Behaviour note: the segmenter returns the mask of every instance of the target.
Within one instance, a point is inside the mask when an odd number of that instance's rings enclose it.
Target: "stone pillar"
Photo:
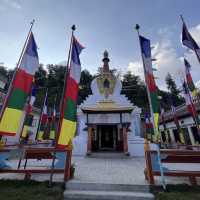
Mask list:
[[[176,143],[173,131],[172,129],[169,129],[169,133],[172,143]]]
[[[129,155],[128,150],[128,140],[126,126],[123,126],[123,149],[125,154],[128,155]]]
[[[195,145],[195,141],[191,127],[188,127],[188,131],[190,139],[192,145]]]
[[[87,155],[90,155],[92,151],[92,127],[90,126],[88,126],[88,135],[87,148]]]

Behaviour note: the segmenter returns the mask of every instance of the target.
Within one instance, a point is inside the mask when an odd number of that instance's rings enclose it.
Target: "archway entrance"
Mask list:
[[[124,139],[123,132],[122,128],[118,127],[120,126],[116,124],[110,124],[108,125],[105,124],[101,125],[97,125],[91,129],[91,152],[101,152],[99,151],[108,152],[123,152],[124,148]]]
[[[116,139],[117,126],[115,125],[101,125],[97,127],[97,133],[99,137],[99,150],[104,151],[115,151],[116,149],[116,141],[117,137]]]

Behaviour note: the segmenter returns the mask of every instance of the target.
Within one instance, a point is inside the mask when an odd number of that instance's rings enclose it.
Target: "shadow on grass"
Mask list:
[[[166,191],[163,191],[161,187],[152,186],[151,188],[151,192],[154,193],[155,197],[155,200],[200,200],[200,187],[198,186],[190,186],[185,184],[182,184],[178,185],[167,185]]]
[[[48,187],[48,182],[39,182],[31,180],[27,181],[15,180],[0,180],[0,199],[11,200],[63,200],[63,193],[64,189],[63,187],[63,183],[54,183],[52,187]]]

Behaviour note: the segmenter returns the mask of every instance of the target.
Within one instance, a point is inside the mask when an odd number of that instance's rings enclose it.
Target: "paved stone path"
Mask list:
[[[79,157],[73,157],[72,163],[75,163],[75,176],[73,181],[83,183],[83,182],[90,183],[127,184],[143,185],[147,184],[144,177],[145,160],[141,157],[123,158],[101,158]],[[200,170],[200,164],[169,164],[165,165],[171,169],[179,169],[188,170],[186,169]],[[52,164],[50,160],[43,160],[39,161],[33,160],[29,160],[28,164],[28,168],[35,167],[41,167],[39,166],[48,167]],[[189,183],[188,178],[170,177],[166,177],[166,183],[176,184],[179,183]],[[12,174],[0,174],[0,179],[23,179],[25,175],[21,174]],[[40,181],[49,180],[49,175],[47,174],[41,175],[43,174],[32,174],[32,179]],[[54,181],[61,182],[63,181],[63,174],[56,174],[52,177]],[[155,183],[161,185],[161,178],[156,176]],[[16,168],[17,162],[13,160],[10,162],[11,166]]]
[[[74,181],[82,182],[97,183],[103,183],[124,184],[146,184],[144,177],[143,171],[144,169],[144,159],[142,158],[126,158],[122,159],[112,158],[104,158],[74,157],[72,162],[74,162],[76,166],[75,177]]]
[[[144,176],[145,161],[143,157],[135,157],[123,159],[98,158],[80,157],[74,157],[72,162],[74,162],[76,166],[75,177],[73,181],[76,182],[100,183],[124,184],[128,184],[143,185],[148,184]],[[177,169],[188,170],[186,169],[200,170],[200,164],[166,164],[165,166],[171,169]],[[189,183],[188,178],[180,177],[166,177],[165,179],[166,183],[174,184],[183,183]],[[155,177],[155,184],[161,185],[161,177]]]

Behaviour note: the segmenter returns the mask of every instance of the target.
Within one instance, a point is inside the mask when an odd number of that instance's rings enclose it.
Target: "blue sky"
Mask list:
[[[130,70],[134,73],[142,77],[143,73],[138,38],[134,28],[135,24],[139,23],[141,27],[141,33],[145,36],[151,39],[154,48],[153,53],[157,59],[155,65],[158,70],[155,75],[160,78],[156,81],[161,88],[165,88],[164,79],[168,71],[172,73],[178,84],[180,79],[178,77],[182,72],[179,71],[184,69],[181,57],[185,54],[192,65],[192,72],[195,82],[199,80],[200,66],[195,56],[190,52],[183,48],[180,42],[181,24],[179,16],[182,13],[188,26],[196,41],[200,44],[200,16],[199,11],[200,5],[200,1],[196,0],[117,0],[0,0],[0,62],[3,62],[8,68],[13,68],[19,57],[29,26],[29,22],[34,18],[36,21],[33,30],[39,49],[40,62],[44,64],[56,64],[66,60],[69,46],[70,36],[70,28],[72,24],[76,24],[77,29],[75,34],[79,40],[86,48],[81,55],[82,67],[87,69],[94,74],[101,65],[102,54],[105,49],[109,50],[111,62],[110,64],[111,68],[116,68],[124,72]]]

